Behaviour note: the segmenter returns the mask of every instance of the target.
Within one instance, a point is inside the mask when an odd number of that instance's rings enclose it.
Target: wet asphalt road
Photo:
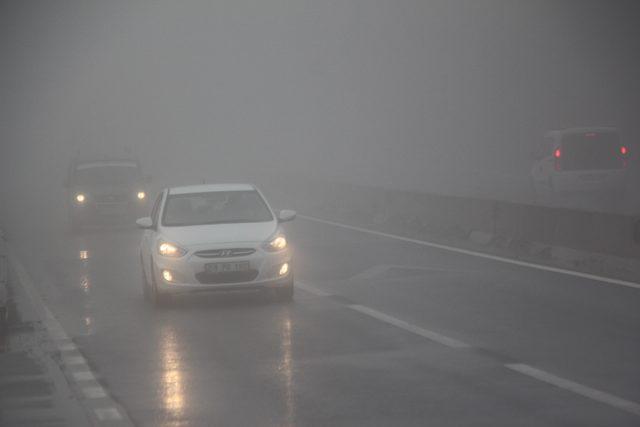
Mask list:
[[[302,426],[317,425],[543,426],[638,426],[640,417],[507,369],[506,364],[523,363],[592,388],[640,403],[640,294],[638,290],[456,254],[300,219],[285,227],[294,248],[296,281],[322,291],[325,295],[297,289],[294,304],[275,303],[258,294],[188,296],[159,311],[146,305],[142,298],[137,254],[140,232],[131,228],[102,228],[75,235],[45,222],[14,232],[13,243],[50,308],[88,360],[99,379],[138,425]],[[467,344],[464,348],[450,347],[354,310],[353,305],[363,306]]]

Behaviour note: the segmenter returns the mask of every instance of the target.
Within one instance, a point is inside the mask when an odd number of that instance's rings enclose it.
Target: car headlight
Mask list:
[[[143,191],[139,191],[137,194],[138,201],[139,200],[144,200],[146,197],[146,193]]]
[[[82,193],[77,193],[75,197],[75,201],[79,204],[84,204],[86,200],[86,196]]]
[[[288,245],[286,238],[283,234],[277,234],[268,240],[262,247],[268,251],[273,252],[284,250]]]
[[[176,258],[184,256],[187,252],[187,250],[176,245],[168,242],[161,242],[158,246],[158,253],[163,256],[170,257],[176,257]]]

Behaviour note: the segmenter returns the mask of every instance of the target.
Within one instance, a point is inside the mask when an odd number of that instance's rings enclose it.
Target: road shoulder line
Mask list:
[[[369,229],[340,223],[300,214],[297,217],[307,220],[342,228],[378,236],[402,241],[419,245],[486,259],[519,266],[583,278],[602,283],[612,284],[640,290],[640,283],[611,278],[567,269],[528,262],[472,250],[465,249],[423,240],[415,239]]]

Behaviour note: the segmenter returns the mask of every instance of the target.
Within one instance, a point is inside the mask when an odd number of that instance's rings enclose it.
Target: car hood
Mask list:
[[[251,223],[219,224],[178,227],[163,227],[161,232],[164,237],[173,242],[182,246],[193,247],[197,247],[201,245],[231,243],[253,243],[262,242],[269,238],[277,229],[277,221],[268,221],[270,222]]]

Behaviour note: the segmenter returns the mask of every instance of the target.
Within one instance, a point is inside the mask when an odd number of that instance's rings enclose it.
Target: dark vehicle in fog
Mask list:
[[[75,161],[71,164],[66,184],[70,219],[72,228],[77,229],[87,225],[118,221],[132,221],[147,209],[147,187],[149,179],[142,175],[140,164],[137,160],[127,159],[103,159],[88,161]]]
[[[626,177],[629,159],[629,148],[621,142],[618,130],[610,127],[593,127],[591,128],[572,128],[548,132],[536,151],[536,158],[532,171],[532,179],[538,196],[555,198],[570,193],[594,194],[606,196],[614,200],[623,197],[626,183]]]

